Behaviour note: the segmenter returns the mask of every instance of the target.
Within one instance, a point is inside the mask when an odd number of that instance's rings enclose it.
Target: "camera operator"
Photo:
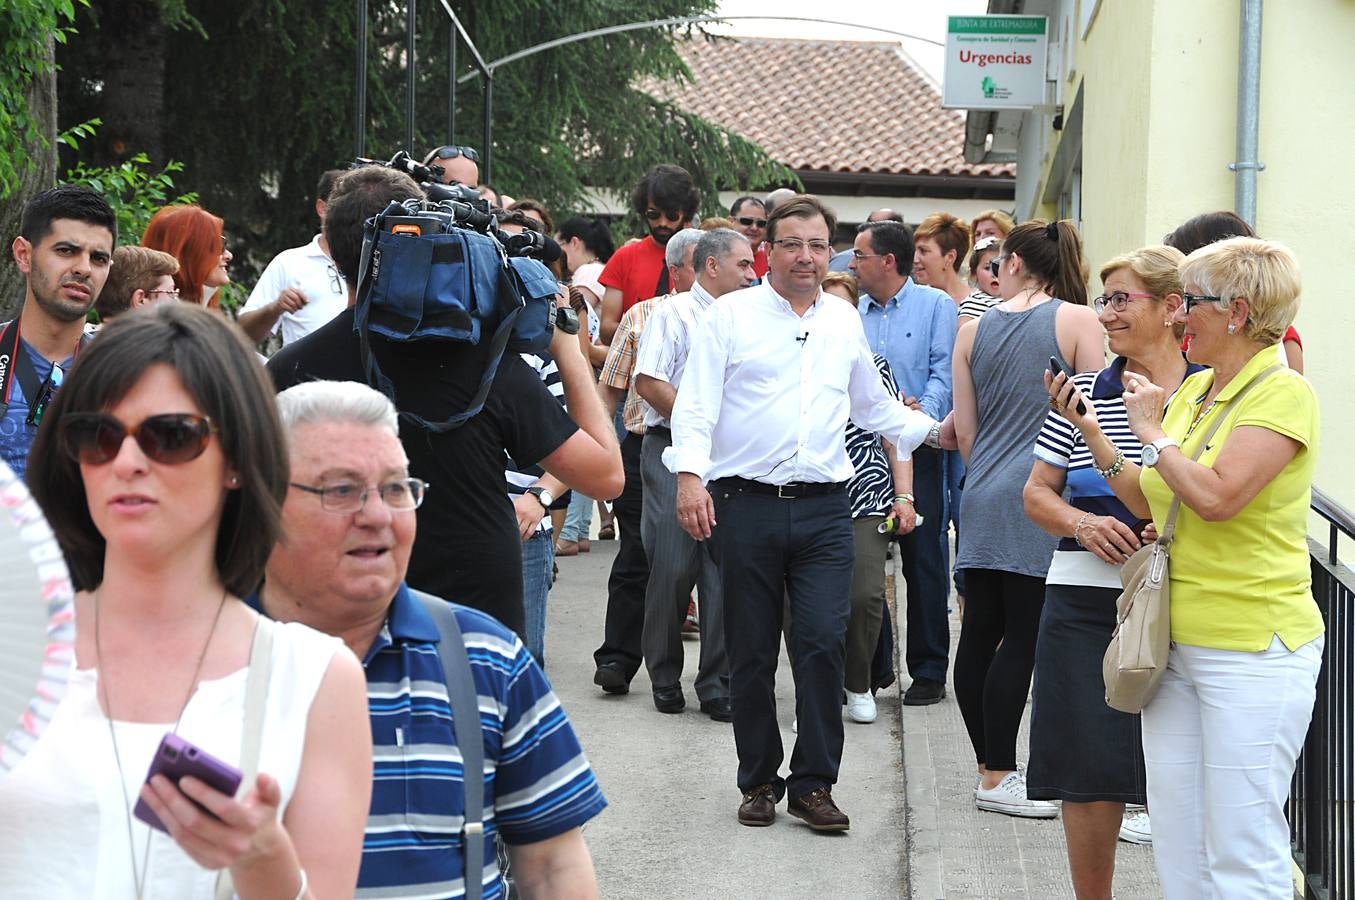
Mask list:
[[[614,430],[594,390],[592,374],[575,335],[556,328],[549,348],[564,383],[569,415],[516,353],[503,354],[483,409],[459,428],[437,434],[413,425],[400,430],[412,473],[431,483],[427,498],[418,511],[418,527],[407,578],[412,587],[485,611],[525,637],[521,565],[522,547],[517,518],[505,492],[504,451],[523,467],[538,463],[549,473],[592,496],[613,498],[623,489],[623,473]],[[363,166],[340,178],[329,198],[324,230],[333,258],[348,287],[349,308],[325,326],[280,351],[267,366],[279,391],[308,379],[367,381],[354,326],[354,305],[365,220],[381,213],[390,202],[424,198],[422,190],[408,175],[380,166]],[[440,341],[390,342],[372,333],[372,353],[394,385],[397,409],[437,421],[465,408],[476,391],[489,358],[488,340],[473,346]],[[390,547],[353,547],[349,553],[383,555]]]

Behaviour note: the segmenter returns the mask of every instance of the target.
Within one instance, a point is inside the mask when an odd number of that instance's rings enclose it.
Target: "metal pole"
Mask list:
[[[483,145],[481,152],[482,166],[481,183],[491,183],[492,172],[491,165],[493,74],[491,69],[485,77],[484,98]]]
[[[404,148],[409,152],[414,153],[414,131],[416,76],[416,0],[407,0],[407,43],[406,62],[407,68],[406,87],[405,134]]]
[[[456,85],[457,53],[458,49],[457,30],[454,22],[449,21],[448,28],[449,50],[448,77],[448,99],[446,144],[455,145]]]
[[[355,98],[356,113],[355,142],[355,157],[365,157],[366,95],[367,67],[368,4],[366,0],[357,0],[356,71]]]
[[[1235,210],[1249,225],[1256,226],[1257,173],[1265,167],[1258,159],[1261,49],[1262,29],[1262,0],[1240,0],[1240,21],[1236,161],[1230,167],[1235,173]]]

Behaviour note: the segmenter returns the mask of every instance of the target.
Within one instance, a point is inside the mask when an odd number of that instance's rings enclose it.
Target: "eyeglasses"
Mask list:
[[[363,509],[369,493],[376,492],[390,511],[413,511],[421,505],[429,485],[419,478],[407,478],[372,487],[354,482],[337,482],[329,485],[313,486],[289,481],[292,487],[319,496],[322,508],[335,513],[352,513]]]
[[[148,417],[136,426],[128,426],[113,416],[99,413],[73,413],[63,417],[59,424],[62,443],[69,457],[83,465],[103,465],[118,456],[126,437],[133,437],[141,451],[154,462],[171,465],[185,463],[197,458],[205,451],[211,434],[217,430],[208,417],[185,413],[163,414]]]
[[[331,261],[327,263],[327,271],[329,278],[332,291],[337,295],[342,295],[346,293],[345,285],[334,263]]]
[[[1006,255],[1000,255],[988,263],[987,267],[993,278],[999,277],[1001,263],[1006,259]]]
[[[854,249],[851,252],[853,259],[858,262],[871,258],[882,258],[888,254],[870,254]]]
[[[181,295],[180,289],[174,288],[176,289],[157,289],[144,291],[145,296],[165,295],[173,299],[179,299]]]
[[[64,382],[64,369],[58,364],[54,363],[51,370],[38,391],[37,400],[32,405],[26,418],[27,424],[35,426],[40,424],[44,411],[49,403]]]
[[[681,221],[684,217],[683,211],[674,209],[662,210],[655,208],[647,208],[644,214],[645,218],[650,222],[654,222],[664,219],[675,221]]]
[[[1099,314],[1108,306],[1116,312],[1124,312],[1130,300],[1154,297],[1153,293],[1116,291],[1108,295],[1102,295],[1093,299],[1092,304],[1095,311]]]
[[[797,255],[807,247],[813,255],[825,255],[831,252],[832,246],[828,240],[820,239],[805,241],[798,238],[787,238],[770,241],[772,245],[779,246],[792,255]]]
[[[445,146],[437,149],[432,156],[437,159],[452,159],[464,156],[468,160],[478,163],[478,154],[476,150],[468,146]]]
[[[1218,296],[1206,295],[1198,295],[1187,293],[1182,293],[1183,303],[1187,313],[1197,304],[1208,302],[1218,303],[1223,302],[1224,298]]]
[[[767,220],[750,217],[739,216],[734,220],[744,227],[750,227],[754,226],[760,229],[765,228],[767,224]]]

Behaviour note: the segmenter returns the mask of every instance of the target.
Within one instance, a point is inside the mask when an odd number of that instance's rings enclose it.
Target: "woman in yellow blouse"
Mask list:
[[[1164,417],[1165,391],[1141,376],[1127,373],[1125,399],[1130,427],[1144,445],[1142,468],[1127,462],[1109,483],[1130,510],[1162,527],[1174,492],[1182,498],[1171,555],[1171,648],[1167,673],[1141,717],[1155,858],[1165,897],[1290,897],[1289,830],[1283,813],[1291,777],[1310,721],[1322,655],[1324,624],[1311,594],[1306,532],[1319,428],[1316,395],[1301,374],[1276,366],[1275,348],[1298,309],[1300,285],[1297,261],[1280,243],[1237,237],[1196,250],[1181,265],[1185,301],[1176,315],[1190,337],[1189,360],[1212,367],[1185,380]],[[1112,468],[1121,455],[1091,417],[1077,414],[1074,388],[1062,374],[1050,384],[1051,399],[1082,431],[1099,467]],[[1191,460],[1215,421],[1223,421],[1197,459]],[[1255,388],[1239,401],[1236,396],[1255,379]]]

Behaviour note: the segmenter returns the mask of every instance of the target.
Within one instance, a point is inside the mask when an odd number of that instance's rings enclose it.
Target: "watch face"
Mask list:
[[[1143,447],[1142,456],[1142,462],[1145,467],[1151,468],[1155,466],[1159,458],[1159,450],[1154,446],[1150,444]]]

